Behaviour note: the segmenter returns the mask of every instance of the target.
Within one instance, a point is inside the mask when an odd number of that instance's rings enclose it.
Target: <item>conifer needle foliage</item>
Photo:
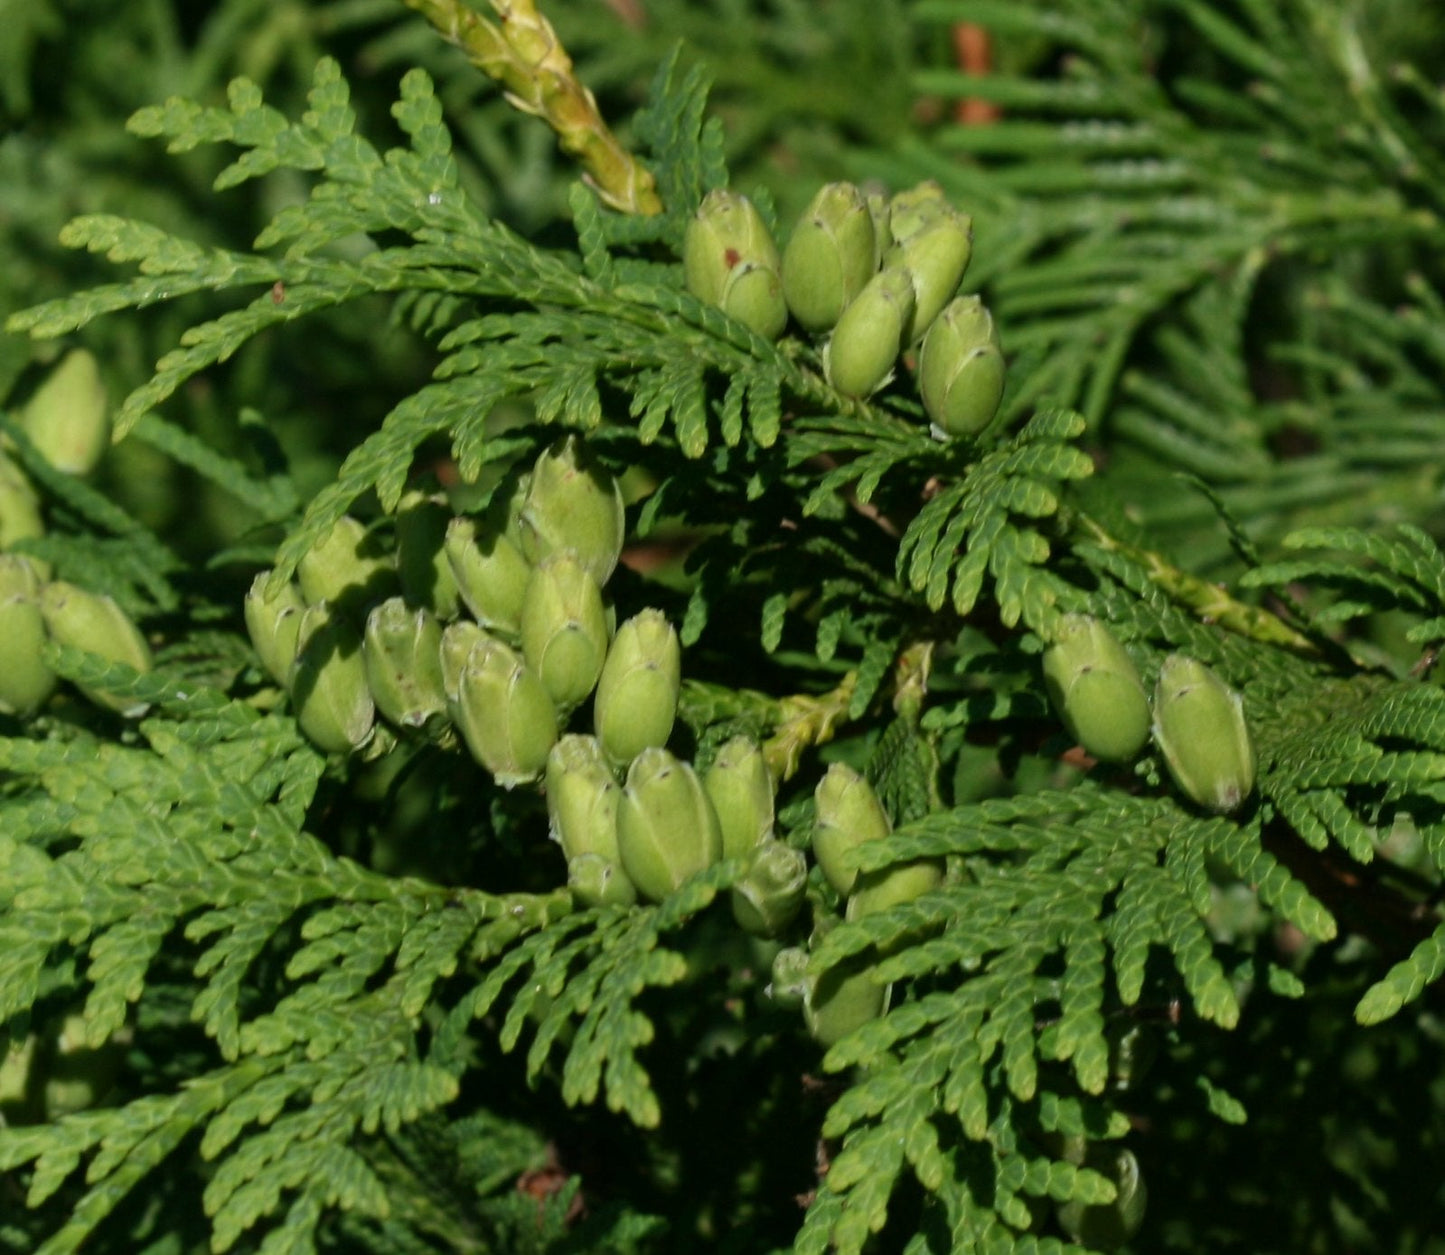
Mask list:
[[[1219,1236],[1215,1187],[1265,1230],[1274,1215],[1248,1182],[1199,1184],[1186,1161],[1228,1162],[1241,1125],[1276,1139],[1273,1063],[1290,1059],[1303,1007],[1323,1035],[1370,1032],[1410,1079],[1424,1040],[1439,1054],[1445,858],[1445,557],[1439,545],[1442,275],[1408,250],[1440,241],[1445,175],[1440,105],[1405,68],[1387,85],[1348,6],[1137,0],[1051,5],[928,0],[910,8],[917,32],[973,21],[1053,59],[980,77],[921,67],[921,91],[993,99],[1005,117],[857,159],[893,179],[933,176],[980,222],[977,275],[999,311],[1010,369],[1005,422],[971,440],[931,432],[907,370],[862,399],[831,387],[820,344],[797,332],[770,340],[688,291],[680,258],[698,202],[731,180],[704,69],[676,50],[658,67],[623,163],[653,214],[578,177],[568,231],[530,239],[489,214],[469,191],[432,77],[415,67],[399,81],[392,148],[372,142],[338,60],[322,59],[297,117],[239,78],[220,104],[173,98],[135,113],[129,130],[179,153],[222,147],[213,196],[282,174],[299,187],[252,242],[202,243],[140,219],[92,212],[69,221],[62,241],[126,269],[115,281],[46,300],[10,317],[8,329],[46,340],[188,296],[211,305],[114,414],[117,437],[139,436],[272,529],[199,567],[93,485],[54,469],[7,401],[5,462],[51,523],[3,543],[59,580],[109,595],[156,646],[153,667],[54,638],[40,656],[61,687],[36,710],[0,719],[0,1251],[525,1251],[943,1251],[1206,1250]],[[750,860],[724,857],[646,903],[587,897],[568,881],[539,784],[493,781],[446,732],[384,731],[349,755],[322,753],[247,641],[243,594],[280,596],[346,517],[394,550],[435,467],[480,519],[567,433],[625,490],[629,556],[614,581],[616,619],[660,606],[683,651],[676,746],[704,773],[740,734],[759,746],[776,789],[775,837],[801,858],[829,825],[819,781],[835,766],[857,770],[891,830],[846,852],[841,873],[812,857],[802,915],[774,942],[744,935],[730,911]],[[366,340],[418,329],[435,352],[433,374],[371,430],[351,430],[336,474],[313,495],[283,466],[256,467],[164,416],[176,396],[262,337],[300,335],[320,315],[356,322]],[[1066,732],[1040,662],[1082,615],[1107,630],[1152,708],[1153,737],[1133,762],[1100,761]],[[1248,781],[1225,806],[1192,788],[1159,696],[1180,655],[1208,669],[1225,704],[1197,742],[1248,733]],[[1167,514],[1158,468],[1184,468],[1212,538],[1240,567],[1231,587],[1138,524]],[[1424,475],[1435,505],[1384,524],[1355,509],[1316,519],[1291,507],[1378,471],[1389,485]],[[1404,1177],[1353,1143],[1329,1139],[1353,1217]],[[792,978],[816,1017],[823,990],[845,988],[879,1009],[820,1048],[788,993]],[[1411,258],[1374,286],[1343,265],[1301,281],[1271,269],[1356,248]],[[1261,294],[1300,301],[1262,358],[1249,343]],[[924,869],[927,886],[863,910],[835,875],[874,887]],[[1294,1218],[1293,1249],[1335,1249],[1352,1222]],[[1380,1240],[1425,1251],[1430,1223],[1403,1206]],[[1121,1163],[1156,1184],[1138,1237],[1107,1228],[1142,1199]],[[1157,487],[1132,518],[1124,507],[1145,453]],[[659,574],[642,558],[670,539],[688,555]],[[1274,400],[1255,381],[1265,358],[1283,371]],[[1299,427],[1315,444],[1291,458],[1281,436]],[[88,1090],[64,1089],[75,1061],[89,1062]],[[784,238],[769,196],[756,194],[763,222]]]

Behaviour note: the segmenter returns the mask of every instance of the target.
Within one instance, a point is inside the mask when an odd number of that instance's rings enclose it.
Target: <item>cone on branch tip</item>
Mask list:
[[[300,618],[297,652],[287,680],[300,730],[319,748],[331,754],[348,754],[366,747],[375,735],[375,706],[367,680],[360,635],[347,616],[324,601],[307,607]]]

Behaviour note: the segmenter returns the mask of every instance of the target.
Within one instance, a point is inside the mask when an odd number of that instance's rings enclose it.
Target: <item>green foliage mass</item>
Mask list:
[[[1105,1249],[1060,1219],[1117,1200],[1092,1148],[1128,1149],[1149,1185],[1136,1251],[1440,1252],[1444,1204],[1445,698],[1436,657],[1445,635],[1445,98],[1432,80],[1445,29],[1426,6],[1291,0],[549,5],[579,69],[655,177],[663,213],[618,214],[426,24],[390,4],[111,6],[92,24],[60,0],[25,7],[0,53],[0,260],[13,267],[0,365],[4,451],[40,502],[47,529],[7,548],[116,601],[156,646],[149,671],[51,642],[42,657],[63,685],[34,717],[0,715],[0,1252],[168,1252],[1051,1252]],[[865,774],[893,827],[849,856],[864,879],[931,859],[943,876],[911,899],[851,912],[814,867],[802,916],[775,942],[744,935],[727,908],[744,863],[717,861],[657,903],[586,905],[571,891],[539,787],[502,788],[445,735],[378,734],[363,753],[323,755],[256,660],[241,608],[258,571],[278,591],[346,514],[391,548],[404,493],[444,485],[456,510],[482,516],[565,430],[625,489],[629,550],[608,591],[619,618],[660,607],[684,646],[675,748],[704,767],[738,733],[762,743],[777,782],[777,837],[810,850],[816,784],[833,761]],[[821,181],[848,176],[893,192],[933,178],[977,228],[969,285],[989,300],[1009,363],[1003,420],[977,440],[936,440],[904,370],[866,400],[830,388],[814,339],[764,339],[687,292],[679,259],[688,221],[707,190],[744,187],[780,238]],[[1106,623],[1152,692],[1165,657],[1187,652],[1241,697],[1257,766],[1255,791],[1231,814],[1207,814],[1172,786],[1160,753],[1109,766],[1077,751],[1047,697],[1039,657],[1066,612]],[[25,433],[24,404],[54,353],[24,337],[90,345],[117,391],[116,445],[93,480],[56,471]],[[886,1010],[822,1050],[773,965],[782,945],[807,949],[805,981],[884,986]],[[956,23],[989,30],[996,64],[966,75],[953,62]],[[101,49],[154,53],[145,81],[99,74]],[[1000,107],[987,123],[954,119],[961,99]]]

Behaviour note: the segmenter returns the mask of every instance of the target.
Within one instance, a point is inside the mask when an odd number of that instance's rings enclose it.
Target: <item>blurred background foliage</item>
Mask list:
[[[976,279],[1002,326],[1016,411],[1053,399],[1085,411],[1100,472],[1089,505],[1193,572],[1226,581],[1301,524],[1412,522],[1445,539],[1445,90],[1445,8],[1420,0],[713,0],[551,0],[543,6],[622,137],[659,61],[681,40],[686,61],[706,61],[737,185],[769,189],[785,223],[828,178],[876,179],[894,187],[933,177],[976,219]],[[210,184],[228,156],[211,148],[174,156],[123,131],[125,117],[172,94],[218,102],[234,75],[252,77],[279,109],[295,115],[320,55],[340,59],[366,134],[387,138],[397,81],[414,64],[435,76],[471,192],[496,216],[533,238],[567,240],[566,188],[576,175],[542,125],[511,110],[495,88],[395,0],[0,0],[0,315],[113,277],[105,260],[60,248],[56,232],[74,214],[102,211],[145,219],[197,240],[243,248],[304,187],[283,173],[216,195]],[[1257,944],[1282,956],[1298,943],[1221,892],[1215,935],[1239,949],[1238,983],[1254,991],[1244,1029],[1178,1039],[1161,1005],[1157,1062],[1138,1092],[1136,1130],[1153,1197],[1148,1250],[1351,1255],[1445,1252],[1445,1075],[1439,1017],[1405,1015],[1370,1030],[1349,1027],[1359,940],[1296,957],[1314,973],[1307,996],[1258,967]],[[166,417],[264,468],[284,456],[303,494],[327,482],[347,449],[428,376],[435,359],[424,330],[382,308],[314,319],[304,336],[269,335],[177,396]],[[139,434],[110,453],[102,485],[185,554],[199,556],[258,538],[241,504],[172,465]],[[116,400],[147,378],[155,360],[215,302],[191,297],[85,329]],[[747,1207],[760,1232],[787,1234],[793,1190],[677,1181],[725,1247],[723,1209]],[[745,1084],[760,1093],[760,1127],[791,1098],[763,1077],[770,1060],[757,1044],[686,1065],[715,1073],[714,1094]],[[1173,1087],[1170,1056],[1209,1049],[1221,1088],[1243,1101],[1247,1124],[1220,1123],[1205,1096]],[[0,335],[0,398],[22,399],[64,347]],[[1400,671],[1412,661],[1389,618],[1367,621],[1354,648]],[[732,1108],[701,1113],[693,1137],[740,1137]],[[523,1249],[513,1202],[488,1249]],[[566,1230],[560,1212],[529,1237],[541,1249]],[[579,1117],[573,1156],[585,1160],[589,1118]],[[698,1024],[676,1024],[678,1041],[697,1040]]]

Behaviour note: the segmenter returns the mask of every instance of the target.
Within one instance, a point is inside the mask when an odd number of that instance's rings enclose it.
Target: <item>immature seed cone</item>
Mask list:
[[[914,310],[902,337],[905,346],[916,342],[929,328],[945,306],[956,294],[972,255],[972,219],[949,209],[935,219],[923,225],[892,248],[884,259],[884,267],[895,266],[905,269],[912,277],[915,295]]]
[[[1155,692],[1153,734],[1176,785],[1197,805],[1223,814],[1234,810],[1250,795],[1255,783],[1256,759],[1240,695],[1221,681],[1207,666],[1178,652],[1163,660]]]
[[[368,687],[378,710],[389,721],[402,728],[419,729],[434,721],[444,721],[448,711],[441,664],[442,627],[436,617],[424,607],[409,607],[402,597],[392,597],[374,607],[368,616],[364,634],[363,654]]]
[[[545,780],[551,836],[559,842],[569,861],[586,854],[597,855],[610,864],[620,864],[617,836],[617,814],[622,792],[595,737],[569,733],[556,743],[548,755]]]
[[[48,635],[40,605],[41,580],[32,563],[22,555],[0,554],[0,713],[27,718],[40,708],[56,686],[57,676],[43,660],[43,650]]]
[[[754,848],[746,876],[734,886],[730,895],[734,919],[744,931],[756,936],[775,937],[785,930],[797,915],[805,899],[808,870],[806,859],[802,852],[774,839],[768,839]]]
[[[264,569],[255,578],[244,600],[244,616],[250,638],[263,667],[272,678],[283,687],[288,684],[292,665],[296,656],[301,617],[307,606],[295,582],[287,582],[274,594],[268,597],[265,592],[272,572]]]
[[[320,541],[303,556],[297,567],[297,580],[308,605],[324,602],[360,618],[370,606],[395,593],[396,580],[391,558],[377,538],[371,535],[360,521],[350,516],[343,516]]]
[[[774,787],[762,751],[754,741],[743,735],[730,740],[721,747],[704,777],[704,786],[722,825],[724,857],[747,857],[759,845],[774,835]]]
[[[829,970],[810,987],[804,1005],[804,1019],[810,1033],[824,1048],[828,1048],[865,1024],[883,1014],[888,1004],[889,988],[872,981],[868,965],[853,962],[842,964]]]
[[[977,437],[992,423],[1002,398],[1005,381],[1005,366],[992,316],[977,296],[963,296],[953,299],[928,329],[919,352],[917,374],[919,391],[927,414],[940,431],[951,437]]]
[[[785,1009],[793,1010],[802,1008],[812,983],[809,973],[810,958],[807,950],[799,946],[787,946],[778,950],[771,963],[769,983],[765,991],[766,996],[776,1005]]]
[[[562,717],[590,695],[601,673],[609,644],[607,613],[598,584],[570,551],[550,555],[535,568],[524,597],[520,622],[521,645],[528,664],[537,672]]]
[[[594,729],[608,760],[619,768],[631,762],[644,748],[665,746],[674,724],[681,682],[680,647],[676,632],[661,611],[647,608],[619,626],[603,666],[594,701]]]
[[[375,707],[366,677],[361,638],[349,619],[324,601],[308,607],[301,616],[296,656],[289,674],[289,687],[298,723],[303,733],[320,749],[330,754],[348,754],[366,747],[374,737]]]
[[[891,832],[891,824],[871,785],[853,769],[842,763],[833,763],[815,789],[815,823],[812,841],[814,856],[832,887],[845,896],[853,892],[859,875],[848,863],[847,856],[850,851],[867,841],[882,839]]]
[[[1132,1151],[1112,1144],[1094,1144],[1089,1146],[1082,1164],[1104,1175],[1114,1183],[1117,1193],[1113,1202],[1092,1205],[1073,1200],[1057,1205],[1056,1212],[1059,1225],[1071,1241],[1093,1250],[1110,1251],[1126,1244],[1141,1229],[1147,1208],[1147,1188],[1137,1160]]]
[[[460,597],[479,622],[493,632],[513,637],[518,632],[523,598],[533,570],[518,547],[500,528],[487,521],[481,523],[467,515],[452,519],[447,528],[444,543],[444,554],[457,585]]]
[[[889,379],[913,316],[915,297],[913,282],[907,270],[896,267],[886,267],[873,276],[843,312],[824,351],[824,366],[827,379],[834,388],[848,396],[864,397],[882,387]]]
[[[721,188],[708,193],[687,228],[684,243],[684,272],[688,290],[701,301],[718,306],[765,338],[775,339],[786,325],[787,309],[779,276],[780,264],[777,249],[760,215],[747,197]]]
[[[151,650],[137,626],[113,599],[62,581],[46,584],[40,594],[40,606],[50,637],[59,644],[87,651],[112,662],[124,663],[138,671],[149,671],[152,666]],[[147,709],[147,703],[113,696],[84,686],[78,686],[90,700],[128,717],[138,716]]]
[[[532,471],[518,521],[522,550],[534,565],[555,553],[571,552],[601,589],[614,571],[625,535],[624,506],[619,485],[606,471],[593,462],[580,438],[570,435],[541,454]]]
[[[654,747],[643,750],[631,763],[618,812],[618,845],[622,868],[643,897],[658,902],[679,888],[687,879],[721,859],[722,837],[717,817],[691,765],[676,758],[663,749]]]
[[[459,613],[461,602],[457,581],[444,548],[447,531],[453,517],[445,495],[411,491],[402,498],[396,518],[397,565],[403,595],[409,605],[426,608],[439,619],[451,620]]]
[[[847,904],[846,918],[853,920],[908,902],[936,888],[943,882],[944,869],[941,860],[924,859],[883,868],[859,875]]]
[[[784,297],[793,315],[806,330],[816,333],[830,329],[877,268],[876,234],[873,217],[863,193],[851,182],[828,183],[819,190],[794,229],[782,257],[781,274]]]
[[[450,703],[451,714],[474,758],[490,772],[498,784],[507,789],[539,778],[558,735],[557,712],[541,681],[516,652],[490,636],[474,645],[461,672],[456,700]]]
[[[1129,655],[1104,624],[1088,615],[1070,614],[1060,618],[1053,643],[1043,653],[1044,680],[1051,699],[1069,731],[1089,755],[1104,761],[1125,763],[1138,755],[1149,735],[1150,711],[1143,684]]]
[[[587,853],[568,859],[568,889],[576,900],[585,906],[631,906],[637,901],[637,890],[620,867],[599,855]]]
[[[40,385],[20,414],[20,422],[31,442],[52,466],[69,474],[84,475],[94,469],[110,443],[109,403],[96,358],[87,350],[78,348],[68,352]]]
[[[24,471],[8,457],[0,452],[0,550],[10,549],[19,541],[43,536],[45,531],[41,515],[38,495]],[[48,575],[48,568],[41,566],[42,574]]]

